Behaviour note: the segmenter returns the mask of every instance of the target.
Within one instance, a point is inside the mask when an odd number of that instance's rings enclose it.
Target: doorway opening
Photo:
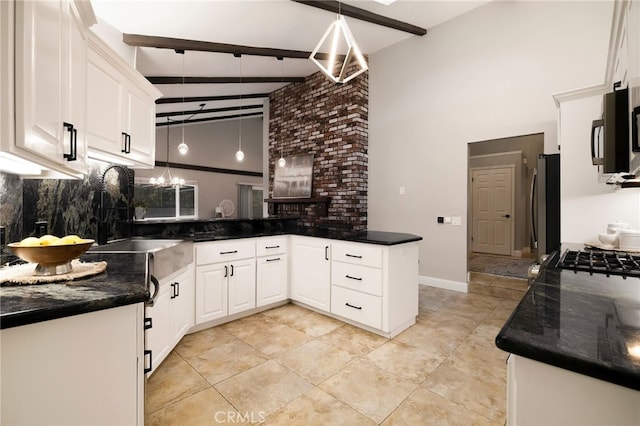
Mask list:
[[[533,238],[532,225],[535,213],[532,214],[532,194],[531,189],[538,156],[544,152],[544,133],[532,134],[468,143],[468,201],[467,205],[468,231],[468,272],[472,273],[526,279],[528,266],[536,261],[537,254]]]

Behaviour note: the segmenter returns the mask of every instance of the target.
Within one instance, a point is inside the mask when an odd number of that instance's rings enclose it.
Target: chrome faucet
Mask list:
[[[98,214],[98,234],[97,241],[99,245],[103,245],[107,243],[108,239],[108,234],[107,211],[114,210],[126,211],[126,227],[121,227],[128,233],[127,237],[131,237],[133,224],[131,219],[133,194],[134,176],[133,171],[122,165],[112,164],[106,168],[102,174],[100,182],[100,202]],[[127,183],[125,195],[126,199],[126,203],[125,207],[105,207],[105,200],[107,193],[105,180],[108,172],[114,168],[119,172],[123,172],[127,179]]]

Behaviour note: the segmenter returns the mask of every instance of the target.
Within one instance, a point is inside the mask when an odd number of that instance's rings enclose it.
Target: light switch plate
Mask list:
[[[450,219],[452,219],[452,225],[461,225],[461,217],[459,216],[454,216]]]

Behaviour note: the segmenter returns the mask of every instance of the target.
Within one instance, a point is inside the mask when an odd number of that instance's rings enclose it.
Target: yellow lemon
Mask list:
[[[38,246],[40,245],[40,241],[39,238],[33,237],[28,237],[19,242],[20,246],[30,247],[33,246]]]
[[[55,245],[59,240],[59,238],[52,235],[45,235],[41,237],[40,238],[40,245],[43,246]]]
[[[59,245],[72,245],[82,243],[84,240],[76,235],[67,235],[63,237],[56,243]]]

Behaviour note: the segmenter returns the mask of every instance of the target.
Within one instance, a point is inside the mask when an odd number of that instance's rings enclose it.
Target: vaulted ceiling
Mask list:
[[[126,43],[137,47],[136,66],[163,94],[157,105],[157,125],[166,125],[168,121],[177,122],[187,119],[196,122],[262,115],[264,98],[271,92],[293,81],[298,81],[319,70],[304,54],[312,51],[337,14],[330,9],[339,7],[364,54],[368,55],[411,37],[428,37],[428,35],[416,35],[483,4],[489,0],[399,0],[389,6],[370,0],[342,2],[330,1],[249,0],[153,1],[149,0],[91,0],[99,20],[122,32]],[[349,16],[354,13],[395,25],[398,29]],[[185,54],[177,54],[175,49],[184,49]]]

